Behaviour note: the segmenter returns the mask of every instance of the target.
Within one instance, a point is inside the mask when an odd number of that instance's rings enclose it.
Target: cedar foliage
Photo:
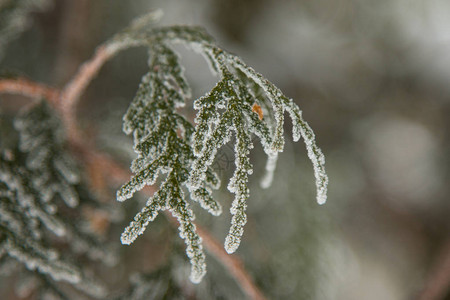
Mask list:
[[[221,205],[213,198],[212,191],[220,186],[220,180],[211,167],[218,150],[235,136],[235,171],[227,186],[229,191],[235,195],[230,211],[232,215],[231,226],[225,241],[225,248],[228,253],[235,253],[240,243],[247,217],[245,212],[249,196],[248,177],[253,171],[249,158],[250,151],[253,147],[251,133],[258,137],[268,157],[267,173],[261,185],[266,188],[270,185],[278,153],[284,150],[284,112],[288,113],[293,122],[293,138],[296,142],[302,137],[305,142],[309,157],[313,164],[317,189],[317,200],[319,204],[325,203],[328,180],[324,167],[325,159],[315,142],[314,133],[304,119],[298,106],[274,85],[246,64],[238,57],[218,47],[212,37],[201,28],[188,26],[175,26],[156,28],[149,28],[148,24],[155,21],[155,15],[149,15],[138,20],[112,40],[109,45],[118,49],[139,45],[147,47],[149,52],[149,71],[143,77],[136,95],[123,118],[123,132],[133,135],[134,149],[137,155],[131,166],[134,176],[117,191],[117,199],[122,202],[147,185],[154,185],[161,174],[167,174],[158,189],[122,234],[121,240],[123,244],[130,244],[144,231],[150,221],[154,220],[160,211],[168,210],[178,220],[180,236],[186,242],[186,252],[191,264],[191,280],[195,283],[200,282],[206,271],[205,260],[202,244],[194,223],[195,216],[185,196],[187,190],[191,199],[214,216],[221,215]],[[219,80],[210,92],[194,101],[194,109],[198,111],[193,125],[185,116],[178,113],[177,108],[185,106],[191,95],[178,55],[171,46],[175,43],[182,43],[204,56],[209,63],[212,73],[219,75]],[[263,118],[253,109],[255,102],[264,107]],[[254,93],[258,88],[262,93]]]
[[[157,189],[121,235],[122,244],[131,244],[162,211],[169,211],[179,224],[179,234],[186,244],[186,252],[191,264],[191,281],[199,284],[206,272],[205,256],[201,238],[197,233],[191,200],[213,215],[219,216],[223,209],[213,194],[213,190],[218,189],[221,182],[212,165],[220,149],[230,141],[234,142],[234,172],[226,187],[235,196],[230,211],[232,216],[230,229],[224,243],[227,253],[234,253],[239,247],[247,219],[246,210],[249,196],[248,179],[254,170],[249,157],[254,137],[258,138],[267,156],[266,173],[261,182],[262,188],[268,188],[272,181],[278,155],[284,148],[284,118],[286,111],[292,121],[294,142],[303,137],[309,158],[312,162],[316,181],[318,204],[325,204],[328,180],[324,165],[324,156],[316,144],[314,133],[304,119],[298,106],[274,85],[236,56],[219,47],[211,36],[201,27],[185,26],[152,27],[161,15],[158,11],[138,19],[106,43],[106,50],[113,54],[131,47],[144,46],[149,50],[148,73],[143,76],[135,97],[123,117],[123,131],[133,137],[135,157],[130,167],[134,175],[117,192],[117,200],[122,201],[129,199],[146,186],[157,185]],[[43,299],[49,289],[54,297],[67,298],[65,291],[56,286],[55,281],[65,281],[93,297],[104,297],[106,292],[96,280],[87,275],[73,261],[80,253],[107,263],[114,263],[114,254],[103,246],[101,238],[79,226],[80,206],[89,205],[100,208],[105,206],[80,193],[81,178],[76,166],[65,149],[64,131],[56,112],[42,99],[34,103],[15,119],[14,126],[20,138],[16,146],[2,150],[0,157],[0,264],[5,265],[14,259],[25,266],[32,275],[39,278]],[[194,100],[178,55],[173,46],[181,43],[204,56],[218,82],[206,95]],[[193,120],[182,114],[180,109],[192,102],[197,114]],[[134,281],[137,289],[144,288],[148,281],[158,277],[159,272]],[[62,256],[53,244],[64,240],[69,250]]]
[[[13,149],[3,149],[0,158],[0,216],[1,238],[0,251],[3,264],[13,259],[22,264],[38,277],[43,290],[64,299],[64,292],[55,287],[54,281],[64,281],[95,297],[104,295],[105,291],[99,280],[86,275],[72,260],[83,253],[93,260],[100,260],[108,264],[114,263],[114,254],[109,247],[103,246],[101,238],[89,229],[80,226],[80,215],[73,210],[82,206],[99,207],[95,201],[83,194],[83,203],[80,203],[79,173],[74,163],[64,148],[65,141],[61,123],[56,114],[49,106],[45,100],[34,103],[25,109],[14,121],[19,137],[19,146]],[[61,254],[56,245],[66,243],[68,248]]]

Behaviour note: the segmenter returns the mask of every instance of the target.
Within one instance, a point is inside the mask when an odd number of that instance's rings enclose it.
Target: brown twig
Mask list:
[[[441,300],[445,298],[450,289],[450,237],[444,244],[441,248],[440,252],[429,275],[424,288],[416,300]]]
[[[89,60],[81,65],[78,71],[65,87],[61,94],[60,108],[62,113],[62,117],[65,123],[70,138],[79,140],[81,136],[79,130],[77,129],[76,114],[76,106],[80,97],[84,92],[89,84],[97,74],[100,69],[104,64],[114,53],[107,47],[103,45],[98,47],[93,57]]]
[[[76,1],[61,1],[57,4],[61,6],[61,12],[58,25],[59,29],[57,43],[57,51],[55,67],[53,73],[53,77],[57,84],[62,84],[67,82],[75,73],[80,65],[85,61],[87,55],[91,55],[92,51],[90,47],[92,40],[95,36],[95,31],[90,30],[97,21],[101,20],[96,14],[97,10],[93,9],[94,1],[88,0],[78,0]],[[85,33],[90,31],[90,35]]]
[[[33,98],[45,98],[49,100],[53,106],[58,102],[60,92],[56,89],[50,87],[43,84],[34,82],[23,78],[19,78],[17,79],[6,79],[0,80],[0,93],[17,94],[22,95]]]

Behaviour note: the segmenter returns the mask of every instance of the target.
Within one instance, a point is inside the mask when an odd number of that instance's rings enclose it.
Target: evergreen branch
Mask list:
[[[324,167],[324,156],[315,143],[314,135],[306,122],[302,119],[300,109],[276,87],[261,75],[246,65],[237,57],[214,45],[213,40],[202,29],[185,26],[173,26],[146,30],[128,31],[116,37],[114,42],[132,45],[145,44],[149,49],[150,55],[149,64],[150,72],[143,77],[136,96],[124,116],[123,131],[134,136],[134,149],[138,156],[134,161],[131,168],[136,175],[117,192],[118,201],[126,200],[146,185],[152,185],[161,173],[169,172],[165,182],[161,184],[157,195],[171,194],[166,183],[171,173],[176,172],[179,176],[170,188],[179,190],[182,184],[187,187],[194,201],[199,200],[198,196],[207,193],[203,199],[214,205],[211,201],[211,190],[204,187],[208,171],[219,149],[230,140],[233,130],[236,136],[235,151],[235,172],[227,187],[235,196],[230,212],[233,216],[230,231],[225,242],[225,249],[231,254],[238,248],[247,218],[245,212],[247,206],[246,200],[249,196],[248,177],[253,171],[248,157],[249,151],[253,146],[248,132],[254,133],[261,138],[264,149],[269,157],[266,168],[267,174],[262,184],[265,188],[270,184],[275,166],[277,153],[283,151],[284,144],[283,127],[285,110],[289,113],[294,123],[294,140],[304,137],[309,157],[313,163],[316,178],[317,200],[321,205],[325,202],[328,179]],[[168,42],[175,43],[182,42],[204,53],[219,74],[220,80],[208,94],[194,102],[194,107],[198,112],[195,121],[197,123],[192,138],[184,136],[171,139],[176,134],[175,130],[193,127],[182,123],[174,122],[175,118],[183,118],[174,110],[178,106],[184,106],[189,94],[187,84],[184,79],[177,55],[168,46]],[[127,244],[144,231],[149,219],[153,220],[159,210],[176,211],[176,207],[164,205],[165,197],[152,199],[124,232]],[[273,118],[263,122],[263,111],[255,113],[254,109],[257,99],[247,87],[256,86],[262,89],[272,108]],[[217,215],[220,211],[215,211],[204,201],[200,201],[202,207]],[[196,241],[187,239],[182,235],[188,247],[187,253],[190,259],[189,246]],[[153,206],[157,199],[157,206]],[[185,178],[184,173],[189,175]]]
[[[11,232],[4,226],[0,226],[0,228],[6,235],[6,241],[3,246],[9,254],[17,260],[26,265],[29,270],[34,270],[36,269],[43,274],[47,274],[57,281],[63,280],[73,284],[79,283],[81,279],[80,271],[75,269],[71,266],[57,259],[57,254],[53,251],[44,247],[29,239],[20,239],[15,233]]]
[[[249,133],[253,133],[260,137],[264,148],[269,157],[266,168],[268,172],[263,185],[268,186],[275,168],[276,154],[282,151],[284,146],[283,127],[285,110],[289,113],[294,123],[294,140],[304,137],[309,157],[313,162],[318,194],[317,199],[320,204],[325,202],[328,179],[325,173],[323,154],[317,146],[311,129],[302,118],[300,109],[277,88],[260,74],[244,64],[240,59],[214,45],[213,39],[203,30],[197,27],[177,26],[147,29],[147,25],[152,22],[153,18],[143,18],[98,48],[94,57],[83,65],[73,79],[66,86],[61,94],[60,110],[72,144],[84,152],[85,157],[94,157],[91,146],[83,143],[82,135],[77,127],[75,110],[78,99],[103,64],[117,52],[135,46],[148,46],[150,53],[149,66],[151,71],[144,76],[136,96],[124,117],[124,131],[128,134],[133,133],[135,147],[138,157],[133,161],[132,170],[136,174],[117,192],[117,198],[122,201],[131,197],[146,185],[153,184],[160,174],[167,174],[165,180],[122,235],[122,242],[128,244],[144,231],[148,223],[156,217],[159,211],[168,210],[178,220],[180,235],[185,241],[191,265],[191,280],[198,283],[206,272],[201,239],[198,234],[198,229],[193,223],[194,215],[184,197],[183,186],[188,188],[192,200],[199,202],[200,206],[217,216],[221,211],[220,205],[211,197],[211,188],[217,188],[219,181],[210,167],[219,148],[229,141],[233,130],[236,138],[235,149],[235,172],[228,185],[228,189],[236,195],[231,208],[232,224],[224,246],[228,253],[234,252],[239,244],[247,218],[245,214],[249,192],[247,185],[248,177],[253,171],[249,159],[249,150],[253,147]],[[204,55],[221,79],[211,93],[195,102],[198,124],[195,128],[174,109],[182,106],[191,95],[176,53],[170,48],[169,43],[184,42]],[[255,86],[262,88],[265,98],[259,99],[248,89]],[[263,121],[264,111],[254,112],[254,106],[260,100],[269,117]]]
[[[219,242],[212,236],[210,232],[199,225],[194,223],[197,231],[202,238],[202,242],[206,250],[214,256],[229,273],[244,292],[250,299],[255,299],[262,300],[266,299],[253,281],[251,277],[237,256],[232,256],[227,254]],[[87,142],[82,138],[84,134],[80,133],[69,137],[69,142],[73,150],[86,165],[94,164],[101,169],[105,178],[111,179],[118,183],[124,182],[130,178],[130,172],[119,164],[107,154],[99,150],[92,144]],[[40,87],[44,85],[31,81],[27,81],[25,85],[20,81],[13,81],[14,85],[12,89],[9,83],[2,85],[5,80],[0,80],[0,93],[17,93],[34,98],[40,98],[43,94],[39,92],[29,92],[28,88],[28,84],[33,87]],[[153,193],[153,189],[146,189],[141,192],[149,196]],[[217,178],[210,173],[206,173],[212,178],[218,183]],[[60,92],[55,89],[51,89],[57,96]],[[53,105],[58,97],[49,100]],[[64,124],[69,123],[61,115]],[[167,212],[168,219],[173,217]]]
[[[84,275],[72,262],[58,258],[56,251],[51,248],[53,241],[46,229],[70,243],[70,252],[85,253],[92,258],[106,260],[111,262],[114,258],[104,245],[100,245],[95,237],[79,228],[67,216],[63,208],[62,213],[58,209],[64,207],[58,202],[61,198],[68,207],[72,208],[79,205],[78,193],[75,186],[79,181],[79,177],[72,161],[64,150],[64,135],[61,128],[61,124],[55,113],[45,101],[34,103],[25,109],[21,113],[15,120],[14,124],[20,136],[20,142],[18,147],[23,153],[13,150],[4,150],[0,155],[0,195],[2,203],[0,207],[0,226],[7,239],[2,246],[9,256],[24,264],[28,269],[41,274],[47,274],[56,281],[64,280],[92,295],[102,296],[105,292],[103,287]]]
[[[194,223],[196,227],[196,230],[202,239],[205,249],[217,259],[221,264],[235,280],[242,290],[250,299],[261,300],[266,299],[263,294],[254,282],[242,263],[237,256],[227,254],[222,245],[210,232],[198,224]],[[90,145],[83,144],[76,147],[83,153],[84,161],[91,161],[89,160],[102,161],[98,165],[103,171],[104,176],[113,179],[117,182],[124,182],[130,178],[130,172],[125,168],[120,165],[114,160],[110,159],[109,156]],[[140,192],[150,197],[153,196],[154,189],[144,189]],[[175,218],[166,210],[165,215],[170,219]],[[141,220],[141,218],[136,217],[136,219]]]
[[[285,109],[290,115],[293,122],[293,137],[294,141],[298,141],[302,137],[303,137],[309,157],[313,164],[317,190],[317,203],[322,204],[326,203],[326,198],[328,182],[328,178],[325,171],[325,159],[323,154],[319,147],[316,145],[314,133],[306,121],[302,117],[300,110],[293,100],[288,98],[274,85],[250,67],[247,66],[237,57],[233,55],[232,60],[234,65],[238,68],[249,78],[250,78],[264,90],[273,104],[282,110],[275,110],[275,118],[277,122],[276,137],[273,143],[273,149],[278,151],[282,150],[284,142],[281,142],[283,129],[279,121],[283,119],[283,113]]]

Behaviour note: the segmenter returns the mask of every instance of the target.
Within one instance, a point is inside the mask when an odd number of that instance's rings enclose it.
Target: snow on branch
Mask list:
[[[220,181],[211,166],[220,148],[235,137],[235,171],[228,184],[228,190],[236,196],[230,209],[232,216],[231,227],[225,242],[225,248],[228,253],[234,253],[240,244],[247,218],[245,213],[249,196],[248,177],[253,171],[249,158],[250,149],[254,148],[251,137],[252,133],[259,138],[268,158],[266,169],[267,173],[262,182],[262,187],[268,187],[272,181],[278,154],[284,150],[284,113],[288,112],[293,122],[293,139],[297,142],[303,136],[309,157],[313,164],[317,190],[317,202],[322,205],[326,200],[328,178],[325,171],[323,154],[316,144],[314,133],[304,119],[298,106],[275,86],[236,56],[218,47],[211,36],[199,27],[177,26],[154,28],[147,26],[156,19],[151,17],[142,19],[114,37],[108,45],[116,51],[135,46],[146,46],[149,51],[149,72],[143,76],[136,95],[123,118],[123,132],[133,135],[136,158],[132,163],[131,170],[136,174],[117,191],[117,200],[124,201],[146,186],[155,184],[158,178],[163,177],[158,189],[122,234],[122,243],[131,244],[157,216],[160,211],[169,210],[179,223],[180,236],[185,240],[187,255],[191,263],[191,280],[196,283],[200,282],[206,271],[202,242],[193,223],[195,216],[187,201],[184,189],[189,193],[189,198],[214,215],[221,215],[221,205],[213,198],[212,190],[219,187]],[[178,55],[172,47],[173,43],[182,43],[205,56],[213,72],[221,78],[210,92],[194,101],[194,109],[198,111],[193,125],[177,109],[190,101],[191,94]],[[255,89],[261,90],[263,95],[256,96]]]

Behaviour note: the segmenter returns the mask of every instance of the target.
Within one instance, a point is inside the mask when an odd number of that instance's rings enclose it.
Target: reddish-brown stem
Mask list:
[[[93,33],[86,35],[86,32],[89,32],[93,24],[92,20],[97,20],[99,16],[95,15],[96,11],[91,8],[95,5],[94,1],[88,0],[78,0],[76,1],[61,1],[61,13],[59,27],[57,47],[58,50],[55,61],[55,67],[53,73],[53,77],[58,84],[66,83],[76,72],[80,65],[85,59],[85,55],[91,55],[90,45],[95,34]]]
[[[60,107],[63,119],[67,128],[69,137],[79,140],[81,135],[77,128],[76,115],[76,106],[80,97],[84,92],[89,84],[97,74],[100,69],[104,64],[114,53],[105,46],[103,45],[98,47],[93,57],[89,60],[81,65],[78,71],[65,87],[61,94],[61,98]]]
[[[52,88],[43,84],[34,82],[23,78],[19,78],[17,79],[8,79],[0,80],[0,93],[17,94],[22,95],[33,98],[44,98],[51,102],[54,106],[58,102],[60,91],[54,88]]]

